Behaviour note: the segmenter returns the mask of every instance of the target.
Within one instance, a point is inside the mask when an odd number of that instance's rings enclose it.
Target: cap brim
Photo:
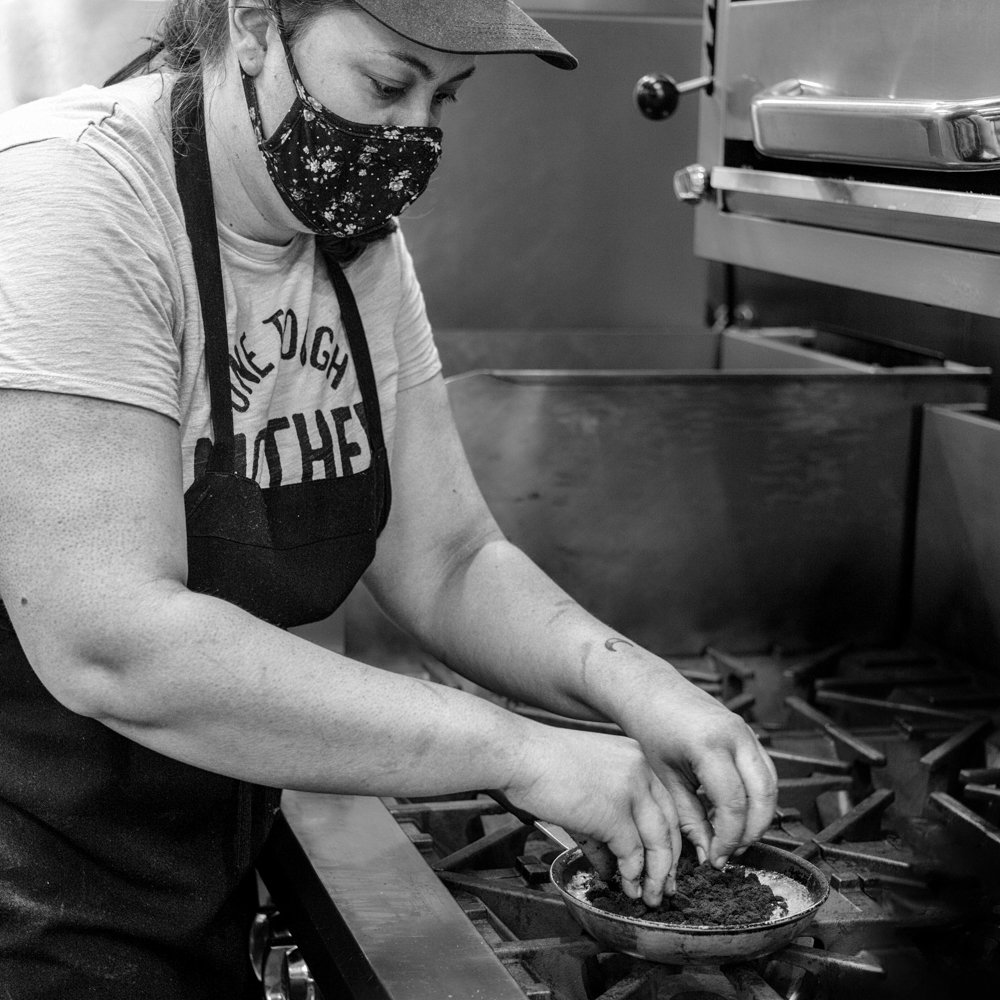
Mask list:
[[[429,48],[446,52],[476,54],[533,54],[558,68],[568,70],[577,68],[578,60],[560,43],[510,0],[354,0],[359,6],[378,21],[409,40]]]

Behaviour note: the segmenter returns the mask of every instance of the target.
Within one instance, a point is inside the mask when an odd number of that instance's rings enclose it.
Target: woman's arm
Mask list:
[[[390,685],[389,677],[274,628],[229,603],[186,590],[186,540],[176,425],[149,411],[85,398],[8,390],[0,393],[0,591],[30,662],[46,686],[63,704],[163,753],[202,767],[273,786],[381,793],[402,782],[414,788],[440,782],[421,747],[432,731],[465,753],[473,748],[468,715],[497,732],[500,762],[495,772],[480,764],[469,766],[469,780],[499,779],[512,762],[509,723],[501,712],[484,712],[476,699],[455,698],[428,684],[401,678]],[[410,702],[412,714],[393,709],[398,696]]]
[[[770,822],[777,794],[774,767],[743,720],[683,678],[670,664],[624,639],[584,611],[522,553],[503,539],[475,484],[452,421],[444,382],[438,377],[400,395],[393,468],[394,508],[367,582],[382,605],[447,665],[491,690],[571,716],[610,718],[641,743],[653,768],[674,798],[684,833],[716,862],[758,838]],[[694,792],[700,784],[714,805],[711,828]]]
[[[34,671],[59,702],[160,753],[206,769],[275,787],[369,794],[419,795],[499,787],[517,804],[541,816],[608,842],[619,857],[629,890],[637,896],[644,870],[647,902],[656,903],[676,852],[667,820],[672,805],[635,742],[537,725],[473,696],[357,663],[256,619],[228,602],[186,590],[186,545],[178,428],[167,418],[137,407],[60,394],[4,390],[0,392],[0,592]]]

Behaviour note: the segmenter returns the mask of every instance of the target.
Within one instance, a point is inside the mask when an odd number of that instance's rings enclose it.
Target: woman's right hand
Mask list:
[[[537,724],[525,744],[518,772],[503,790],[511,802],[534,815],[607,844],[617,859],[624,892],[634,899],[640,898],[652,908],[660,904],[669,877],[672,886],[681,849],[681,835],[677,812],[670,794],[649,766],[637,742],[626,737],[591,733]]]

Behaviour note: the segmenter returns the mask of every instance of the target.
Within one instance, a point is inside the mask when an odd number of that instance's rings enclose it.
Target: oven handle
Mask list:
[[[693,170],[702,170],[706,175],[703,198],[709,193],[774,199],[778,198],[804,203],[815,203],[820,209],[837,208],[869,210],[957,223],[995,226],[1000,223],[1000,199],[973,193],[791,174],[744,168],[716,167],[709,172],[698,164],[677,173],[687,176]],[[682,181],[675,176],[675,190]],[[733,205],[727,197],[726,206],[732,210]]]
[[[1000,97],[958,101],[847,97],[835,94],[817,84],[793,78],[757,94],[750,103],[754,145],[765,156],[832,161],[924,170],[971,170],[1000,169]]]

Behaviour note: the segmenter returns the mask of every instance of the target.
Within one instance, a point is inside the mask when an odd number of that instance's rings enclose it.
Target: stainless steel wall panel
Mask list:
[[[1000,453],[1000,422],[986,419],[977,408],[929,407],[924,417],[916,538],[914,619],[920,633],[969,660],[1000,672]]]
[[[664,655],[698,654],[709,643],[736,650],[763,650],[776,643],[791,650],[839,640],[890,642],[905,625],[908,608],[908,519],[912,514],[911,476],[917,411],[924,402],[983,399],[984,378],[935,373],[904,375],[689,373],[470,375],[450,382],[452,405],[473,470],[503,530],[578,600],[612,626]]]
[[[703,330],[706,266],[692,255],[694,217],[672,194],[670,176],[695,156],[698,102],[692,97],[669,123],[652,123],[639,114],[631,93],[640,76],[660,69],[681,79],[698,74],[701,45],[701,18],[648,19],[634,16],[566,17],[541,20],[582,61],[576,72],[560,72],[530,56],[481,57],[476,75],[445,115],[444,157],[428,191],[403,218],[403,228],[415,260],[432,322],[438,329],[548,330],[553,328]]]

